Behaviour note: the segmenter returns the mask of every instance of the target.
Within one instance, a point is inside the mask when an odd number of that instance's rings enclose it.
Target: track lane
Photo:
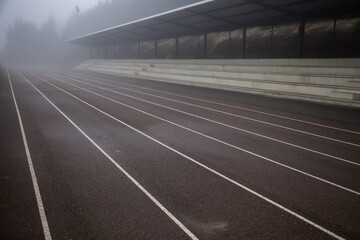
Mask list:
[[[319,171],[317,172],[325,172],[323,171],[323,167],[322,165],[327,162],[321,161],[320,161],[321,165],[319,165]],[[275,151],[270,147],[268,149],[270,154],[275,154],[275,158],[277,156],[277,152]],[[244,144],[248,146],[247,147],[251,146],[255,147],[254,152],[256,149],[257,144],[248,145],[250,144]],[[214,129],[214,126],[210,127],[208,127],[201,129],[203,130],[210,129]],[[314,159],[314,157],[309,157],[312,159],[316,161],[317,161],[321,160],[321,158],[319,159],[318,157]],[[305,164],[305,162],[303,161],[299,161],[294,163],[298,164]],[[228,134],[222,134],[221,137],[229,135],[233,136],[233,133],[232,135],[231,132]],[[333,178],[331,171],[329,176],[328,174],[328,177]],[[357,155],[355,154],[350,152],[353,157]],[[348,183],[354,182],[352,177],[352,180]],[[343,151],[345,150],[343,148],[339,148]],[[329,144],[325,145],[325,146],[329,147]],[[305,156],[305,160],[307,160],[306,154]],[[166,118],[167,117],[167,113],[164,117]],[[357,181],[355,181],[355,184],[359,182]],[[350,166],[351,168],[348,169],[354,169]],[[201,124],[198,125],[201,126]],[[312,142],[314,142],[313,139]],[[284,150],[282,149],[281,149],[282,151]],[[354,171],[356,169],[355,167]],[[296,137],[299,138],[301,137]],[[282,156],[281,154],[280,157]],[[338,168],[337,166],[336,169]],[[223,129],[222,131],[224,131]],[[356,172],[355,174],[357,174]]]
[[[97,101],[98,101],[98,100],[97,99]]]
[[[86,84],[113,92],[138,100],[179,112],[211,122],[234,129],[278,142],[304,150],[312,152],[316,152],[321,155],[329,157],[357,165],[360,165],[357,155],[360,154],[360,148],[349,146],[343,146],[342,144],[330,143],[332,147],[329,147],[329,143],[320,139],[314,139],[310,136],[304,136],[294,133],[285,132],[278,129],[273,129],[272,127],[260,126],[256,123],[240,121],[236,118],[228,117],[224,118],[222,115],[216,114],[208,114],[206,111],[204,112],[187,108],[180,105],[172,105],[173,107],[166,105],[161,102],[152,102],[152,100],[147,100],[142,97],[138,97],[121,92],[118,90],[114,90],[94,85],[90,83],[86,83]],[[319,151],[314,150],[313,144],[319,148]],[[354,150],[358,152],[358,154],[353,154]],[[347,154],[342,156],[338,153]],[[342,151],[345,149],[349,149],[349,151]],[[228,124],[224,123],[228,120]],[[274,138],[270,136],[275,135]]]
[[[200,123],[194,126],[200,127],[198,126],[202,127],[201,132],[196,131],[178,124],[173,121],[166,120],[169,114],[168,113],[161,118],[148,112],[141,111],[140,109],[133,108],[129,105],[125,105],[121,102],[119,102],[100,94],[87,89],[79,87],[81,89],[90,93],[106,99],[115,103],[123,105],[133,110],[142,112],[147,115],[151,116],[160,120],[194,133],[215,141],[219,143],[224,144],[231,147],[241,151],[260,158],[263,160],[271,162],[305,175],[312,177],[321,181],[329,183],[339,187],[343,188],[343,186],[339,186],[334,183],[329,182],[323,179],[319,179],[318,177],[310,175],[309,174],[298,169],[295,169],[290,166],[284,164],[264,156],[263,154],[257,154],[259,144],[261,144],[265,146],[263,142],[257,143],[257,139],[253,140],[248,138],[244,139],[244,136],[240,137],[240,145],[237,142],[238,146],[225,142],[212,137],[208,135],[204,135],[202,132],[206,131],[210,129],[212,134],[216,128],[216,126],[206,125]],[[359,187],[359,182],[354,180],[359,171],[353,171],[353,166],[348,166],[348,174],[354,174],[349,179],[348,184],[353,185],[355,182],[355,189]],[[217,130],[218,135],[233,136],[230,138],[234,139],[234,135],[231,131],[226,134],[226,130]],[[276,150],[270,145],[270,147],[266,146],[268,149],[268,153],[275,154],[276,160],[280,160]],[[328,175],[331,179],[335,178],[339,178],[334,171],[327,171]],[[239,146],[252,146],[254,148],[254,152],[250,152]],[[321,165],[320,163],[317,173],[323,174],[323,162],[320,161]],[[281,154],[280,157],[285,156],[284,160],[288,160],[289,156],[293,155],[291,151],[287,154]],[[300,158],[301,161],[296,161],[292,164],[300,164],[304,165],[304,161]],[[304,159],[308,160],[307,158],[318,161],[319,159],[315,158],[315,160],[313,155]],[[77,86],[71,83],[63,82],[69,85],[75,87]],[[359,195],[359,193],[355,191],[350,190],[350,191],[355,193]],[[59,81],[62,82],[62,80],[58,78],[54,78]],[[253,143],[249,145],[249,141]],[[284,148],[280,150],[284,152]],[[315,170],[311,169],[310,172]],[[349,189],[344,188],[345,190],[349,190]],[[178,116],[179,119],[182,116]],[[335,177],[332,175],[335,174]],[[106,92],[102,94],[106,94]],[[342,175],[345,176],[345,174]]]
[[[32,182],[20,128],[16,111],[12,96],[9,80],[4,68],[4,74],[0,81],[0,110],[1,114],[0,121],[0,208],[0,239],[44,239],[44,236]]]
[[[81,77],[74,75],[79,79],[101,84],[101,86],[110,87],[115,90],[117,89],[126,90],[127,92],[138,93],[142,96],[151,96],[152,101],[156,101],[156,98],[171,102],[178,103],[200,109],[204,109],[212,112],[221,113],[225,115],[257,122],[275,127],[278,127],[286,129],[290,131],[296,131],[315,136],[328,138],[356,144],[360,143],[359,136],[360,132],[337,128],[325,125],[311,123],[297,120],[298,119],[288,118],[281,116],[266,114],[252,111],[250,114],[240,114],[233,111],[229,111],[229,109],[223,109],[215,108],[212,106],[205,106],[201,105],[197,102],[191,102],[177,99],[157,94],[146,92],[142,90],[136,89],[136,85],[129,88],[129,84],[123,85],[125,84],[117,82],[117,85],[105,82],[102,78],[97,80]],[[222,107],[228,107],[227,105]],[[325,132],[322,128],[325,128]]]
[[[35,90],[19,90],[19,106],[24,112],[24,125],[30,140],[29,145],[33,158],[35,169],[38,174],[39,184],[44,197],[44,205],[48,215],[49,223],[54,239],[95,239],[111,238],[169,239],[170,235],[177,239],[187,239],[186,235],[130,181],[109,163],[99,151],[95,148],[80,134],[74,130],[73,126],[52,107]],[[16,84],[22,89],[29,88],[17,75]],[[103,118],[97,121],[103,122],[107,120]],[[72,103],[65,100],[65,105]]]
[[[263,101],[262,96],[247,94],[229,92],[223,93],[225,91],[210,89],[206,89],[162,82],[126,77],[120,77],[108,74],[94,72],[74,70],[57,72],[59,73],[82,77],[100,79],[105,82],[120,84],[137,89],[145,90],[149,90],[153,93],[161,93],[168,97],[173,97],[178,96],[177,100],[193,99],[192,103],[206,102],[210,104],[204,107],[211,107],[220,106],[219,110],[224,110],[223,107],[235,108],[240,111],[234,113],[257,112],[261,114],[291,120],[293,120],[305,123],[315,124],[315,126],[323,126],[353,132],[360,133],[360,118],[357,114],[358,110],[324,105],[310,104],[303,102],[289,100],[283,101],[281,99],[265,97],[265,101]],[[342,117],[342,119],[337,121],[329,120],[333,117]],[[291,107],[296,104],[300,105],[300,107]],[[253,105],[249,105],[250,101],[254,101]],[[277,104],[281,101],[287,104]],[[337,110],[341,114],[335,114]],[[261,101],[256,101],[259,97]],[[268,108],[263,106],[269,105]],[[312,110],[317,108],[318,111]],[[347,122],[355,122],[352,124]]]
[[[11,91],[18,118],[18,120],[21,132],[27,160],[31,177],[34,190],[38,208],[40,218],[45,239],[46,240],[52,240],[51,234],[48,223],[45,210],[43,204],[43,202],[39,186],[32,159],[24,127],[22,118],[19,109],[14,91],[11,79],[8,71],[7,70],[7,74]]]

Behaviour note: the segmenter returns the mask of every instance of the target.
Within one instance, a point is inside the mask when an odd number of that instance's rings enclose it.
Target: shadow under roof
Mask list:
[[[285,22],[298,21],[311,18],[323,18],[341,16],[348,14],[360,12],[360,0],[204,0],[196,3],[151,16],[112,27],[67,40],[67,42],[89,46],[104,46],[109,45],[170,38],[179,36],[194,35],[219,31],[228,31],[245,27],[273,25]]]

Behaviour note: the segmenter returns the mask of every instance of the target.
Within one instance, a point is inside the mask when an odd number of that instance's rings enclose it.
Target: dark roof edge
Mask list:
[[[171,13],[175,12],[189,8],[207,3],[215,1],[216,0],[202,0],[202,1],[187,5],[167,11],[157,14],[129,22],[111,27],[101,30],[97,31],[87,34],[77,37],[66,40],[66,42],[70,42],[86,37],[103,32],[118,28],[132,24],[147,20],[153,18],[166,15]]]

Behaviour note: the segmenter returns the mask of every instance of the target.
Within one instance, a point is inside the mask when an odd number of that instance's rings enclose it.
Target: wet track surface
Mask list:
[[[44,239],[44,228],[48,239],[347,239],[360,239],[360,110],[223,91],[77,71],[34,70],[10,69],[8,75],[6,71],[1,85],[0,190],[0,239]],[[29,169],[29,154],[35,171],[33,176]],[[39,193],[34,192],[34,176],[38,184]],[[23,141],[25,137],[29,152],[27,157]],[[44,213],[39,206],[39,197],[41,197]],[[23,125],[23,135],[20,128],[19,117]]]

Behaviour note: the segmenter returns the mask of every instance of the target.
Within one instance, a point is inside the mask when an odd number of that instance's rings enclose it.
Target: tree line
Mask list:
[[[83,47],[74,45],[66,42],[65,40],[117,25],[134,20],[172,9],[195,2],[200,0],[184,0],[180,1],[176,0],[106,0],[99,1],[97,5],[85,12],[81,11],[81,7],[74,6],[74,10],[61,31],[59,31],[57,22],[51,17],[38,28],[36,24],[21,18],[16,19],[14,23],[9,27],[6,36],[6,42],[4,50],[0,55],[7,63],[16,64],[24,64],[53,65],[68,66],[89,57],[89,50]]]
[[[46,63],[59,61],[58,57],[60,53],[59,48],[61,41],[58,33],[57,32],[57,26],[54,19],[50,18],[38,28],[35,23],[30,22],[21,18],[15,20],[13,25],[9,26],[6,35],[6,42],[3,55],[4,55],[6,62],[16,64],[14,63],[21,64],[31,63],[35,64],[40,63]]]

